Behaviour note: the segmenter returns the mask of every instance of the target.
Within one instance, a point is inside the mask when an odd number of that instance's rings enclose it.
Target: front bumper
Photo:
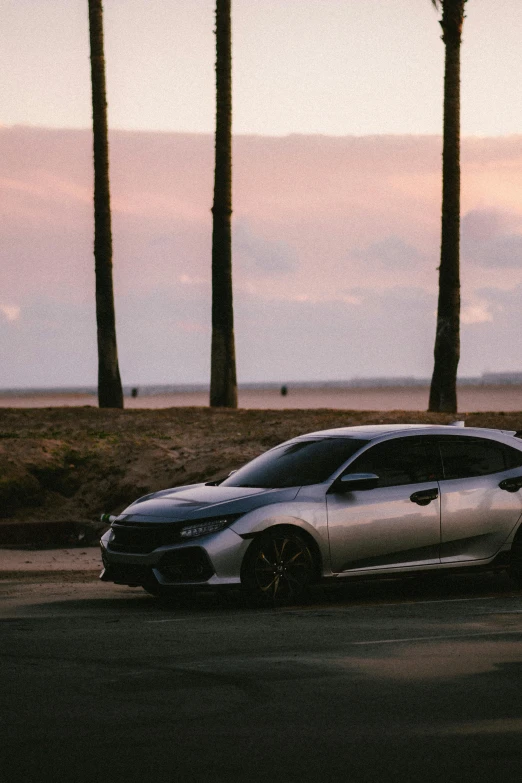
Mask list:
[[[179,544],[159,547],[148,553],[111,551],[111,530],[107,531],[100,541],[102,558],[104,568],[100,575],[100,580],[133,586],[150,584],[151,579],[162,586],[214,586],[239,584],[242,560],[250,543],[228,528],[215,534]]]

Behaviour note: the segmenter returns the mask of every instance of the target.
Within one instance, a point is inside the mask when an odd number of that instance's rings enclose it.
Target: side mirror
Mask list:
[[[346,473],[339,477],[334,483],[328,492],[335,493],[346,493],[357,490],[369,490],[377,487],[379,482],[379,476],[373,473]]]

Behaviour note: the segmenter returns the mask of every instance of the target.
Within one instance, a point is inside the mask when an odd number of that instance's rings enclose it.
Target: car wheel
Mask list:
[[[303,593],[316,574],[315,562],[309,546],[303,536],[283,529],[266,532],[254,540],[246,555],[242,570],[241,582],[246,593],[256,604],[267,605],[282,605],[294,603]]]
[[[520,536],[512,543],[509,575],[511,579],[521,586],[522,586],[522,536]]]

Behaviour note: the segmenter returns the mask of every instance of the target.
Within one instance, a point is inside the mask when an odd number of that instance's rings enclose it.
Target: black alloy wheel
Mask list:
[[[242,585],[254,602],[263,605],[282,605],[294,603],[303,593],[316,574],[314,559],[307,543],[301,535],[287,530],[275,530],[266,532],[253,542],[247,554],[242,571]]]

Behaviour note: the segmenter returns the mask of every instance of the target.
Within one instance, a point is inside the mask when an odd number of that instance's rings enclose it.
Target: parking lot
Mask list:
[[[160,603],[140,590],[99,583],[88,571],[41,579],[38,575],[12,576],[1,581],[0,692],[0,778],[6,781],[72,780],[262,781],[493,780],[509,775],[518,777],[522,759],[522,595],[502,576],[453,577],[445,580],[368,583],[333,591],[316,588],[305,605],[274,610],[251,610],[233,596],[200,595],[180,602]]]

